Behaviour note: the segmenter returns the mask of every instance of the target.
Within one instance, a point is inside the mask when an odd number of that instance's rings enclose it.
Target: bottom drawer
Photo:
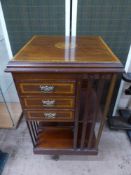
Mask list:
[[[26,114],[27,119],[32,120],[48,121],[65,121],[63,122],[69,121],[73,121],[74,119],[74,112],[72,111],[64,111],[48,110],[44,110],[40,111],[27,111],[25,112]]]

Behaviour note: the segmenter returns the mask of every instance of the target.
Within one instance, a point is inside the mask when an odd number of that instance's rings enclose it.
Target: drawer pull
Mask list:
[[[44,93],[53,92],[55,87],[51,85],[52,86],[46,85],[40,85],[41,92],[42,90]]]
[[[52,119],[56,118],[56,113],[44,113],[44,117],[47,119]]]
[[[54,105],[55,104],[55,100],[42,100],[42,102],[43,106],[48,107],[50,107]]]

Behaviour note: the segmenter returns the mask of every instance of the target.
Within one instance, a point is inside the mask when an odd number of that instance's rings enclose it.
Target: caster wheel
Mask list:
[[[52,158],[53,160],[58,161],[59,159],[59,155],[53,155]]]

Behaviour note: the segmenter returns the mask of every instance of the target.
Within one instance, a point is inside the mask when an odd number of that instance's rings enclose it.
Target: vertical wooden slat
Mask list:
[[[106,103],[104,109],[103,115],[103,119],[101,120],[100,127],[98,132],[97,143],[97,147],[100,141],[100,139],[102,132],[106,119],[108,113],[109,107],[111,100],[113,92],[114,89],[117,76],[116,74],[113,74],[111,78],[109,89],[106,100]]]
[[[97,90],[97,97],[99,104],[101,99],[101,98],[104,86],[105,79],[104,81],[104,75],[101,75],[98,83]]]
[[[35,123],[36,123],[37,129],[38,129],[39,124],[37,120]]]
[[[86,91],[86,100],[84,110],[84,115],[82,125],[82,130],[81,143],[80,148],[83,149],[85,144],[86,130],[87,126],[88,114],[88,108],[89,98],[88,100],[90,93],[90,91],[92,87],[93,83],[92,79],[89,77],[88,84]]]
[[[83,121],[82,130],[81,143],[80,148],[83,149],[85,144],[86,130],[87,126],[87,122],[85,121],[84,123]]]
[[[29,124],[31,130],[34,138],[35,139],[35,143],[37,139],[37,136],[36,136],[34,128],[32,124],[32,121],[30,121]]]
[[[37,135],[38,133],[37,121],[34,121],[34,125],[36,132]]]
[[[87,147],[90,149],[92,145],[93,141],[94,131],[95,126],[96,122],[95,124],[96,120],[97,114],[96,112],[98,108],[96,105],[96,110],[93,116],[92,115],[92,119],[93,117],[90,131],[90,135],[88,141]]]
[[[97,84],[97,88],[95,94],[96,97],[95,100],[94,108],[95,106],[94,110],[95,110],[93,117],[92,115],[92,122],[90,131],[90,135],[88,141],[87,147],[90,149],[91,148],[93,141],[93,137],[95,133],[95,127],[96,121],[98,114],[98,113],[100,109],[100,100],[101,98],[104,85],[103,75],[102,77],[101,75],[99,81],[98,79],[99,82]],[[92,146],[95,146],[96,148],[96,142],[95,145]]]
[[[35,126],[35,121],[31,121],[32,129],[34,133],[35,138],[37,141],[37,130]]]
[[[77,141],[78,135],[78,127],[79,117],[80,103],[80,97],[81,85],[81,81],[79,80],[77,80],[77,84],[76,97],[75,113],[75,117],[74,130],[74,141],[73,146],[75,150],[77,147],[78,139]]]
[[[35,148],[36,142],[36,141],[31,130],[31,129],[29,121],[26,121],[28,129],[29,129],[29,131],[33,145]]]

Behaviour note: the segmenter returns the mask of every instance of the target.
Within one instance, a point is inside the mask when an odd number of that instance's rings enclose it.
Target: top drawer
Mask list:
[[[53,80],[55,81],[45,80],[47,81],[37,82],[17,82],[17,86],[20,93],[21,94],[25,95],[28,94],[26,95],[37,94],[35,95],[42,94],[68,94],[73,95],[75,92],[75,82],[73,81],[67,82],[69,81],[57,81]]]

